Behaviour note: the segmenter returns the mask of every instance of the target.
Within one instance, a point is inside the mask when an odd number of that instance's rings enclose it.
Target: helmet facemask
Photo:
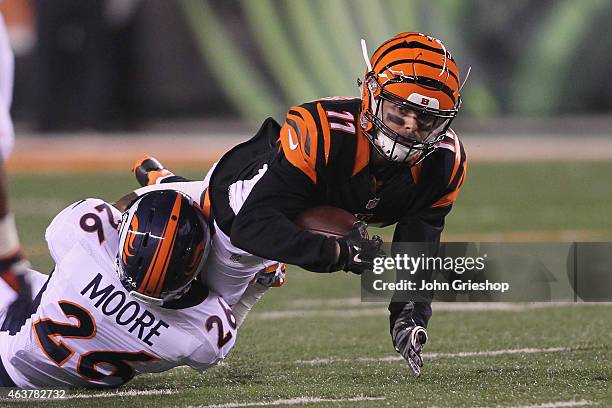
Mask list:
[[[364,132],[381,156],[393,163],[413,166],[419,163],[435,150],[445,134],[459,109],[445,110],[437,109],[437,100],[414,91],[406,100],[388,90],[391,86],[403,83],[418,84],[413,77],[398,76],[381,86],[372,75],[367,80],[367,87],[371,110],[363,111],[362,116],[362,126]],[[407,129],[406,122],[412,120],[416,128]]]
[[[449,128],[459,109],[461,102],[458,70],[452,57],[442,42],[425,34],[414,32],[408,32],[399,34],[382,44],[374,53],[370,61],[364,39],[362,43],[362,50],[367,69],[362,91],[362,108],[360,118],[360,128],[380,155],[391,163],[412,166],[418,164],[436,149]]]

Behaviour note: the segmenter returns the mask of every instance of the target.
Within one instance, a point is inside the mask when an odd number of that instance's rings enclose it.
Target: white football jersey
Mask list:
[[[0,356],[8,374],[19,387],[67,387],[116,386],[126,382],[138,374],[164,371],[176,366],[187,365],[199,370],[204,370],[216,364],[228,354],[236,339],[236,321],[227,303],[215,293],[204,290],[199,298],[191,296],[191,306],[180,309],[159,308],[142,303],[131,297],[121,284],[115,269],[119,237],[116,229],[122,213],[100,199],[86,199],[71,205],[54,218],[46,233],[46,238],[56,266],[47,284],[36,312],[18,333],[10,337],[7,332],[0,333]]]

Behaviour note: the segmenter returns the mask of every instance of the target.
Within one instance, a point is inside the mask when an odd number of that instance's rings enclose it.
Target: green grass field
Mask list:
[[[45,402],[43,406],[120,406],[124,407],[207,406],[281,406],[303,404],[314,407],[339,406],[421,407],[564,406],[612,406],[612,305],[598,304],[533,306],[518,304],[495,310],[451,310],[450,304],[436,304],[429,329],[430,339],[425,351],[426,365],[420,378],[415,380],[391,347],[385,305],[359,303],[359,280],[353,275],[341,273],[324,276],[289,268],[287,285],[270,291],[242,326],[235,349],[223,364],[201,375],[184,367],[157,375],[138,377],[115,394],[79,390],[67,401]],[[447,236],[522,232],[523,236],[563,232],[578,233],[584,239],[612,241],[612,217],[608,216],[612,197],[612,162],[591,163],[505,164],[473,164],[469,169],[468,180],[447,223]],[[66,205],[83,197],[98,197],[112,201],[136,186],[127,170],[124,174],[16,175],[11,178],[12,203],[26,252],[37,269],[48,270],[52,267],[44,240],[44,229],[53,216]],[[195,178],[205,173],[189,169],[181,173]]]

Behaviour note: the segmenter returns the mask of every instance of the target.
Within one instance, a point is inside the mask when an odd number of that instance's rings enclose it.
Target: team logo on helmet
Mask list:
[[[138,218],[136,214],[134,214],[127,232],[129,236],[125,241],[122,252],[123,262],[125,263],[127,258],[135,255],[134,241],[136,237],[138,230]]]
[[[209,250],[210,233],[200,207],[188,196],[177,191],[161,190],[146,193],[133,203],[124,213],[120,235],[119,249],[117,259],[117,270],[122,283],[132,296],[141,301],[160,306],[171,300],[177,299],[189,290],[192,281],[198,277],[204,266]]]

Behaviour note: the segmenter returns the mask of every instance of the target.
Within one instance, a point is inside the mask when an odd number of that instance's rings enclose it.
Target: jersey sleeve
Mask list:
[[[198,321],[203,320],[192,333],[193,352],[182,362],[199,371],[203,371],[211,367],[216,365],[228,355],[234,346],[237,336],[236,320],[232,313],[229,305],[219,296],[209,291],[209,295],[204,304],[205,310],[200,309],[197,313]]]
[[[52,220],[46,231],[45,236],[50,253],[55,262],[59,263],[72,247],[83,239],[91,239],[103,245],[108,237],[116,235],[121,214],[117,209],[100,199],[89,198],[74,203],[63,210]]]
[[[301,230],[292,220],[305,209],[315,206],[319,192],[313,182],[302,172],[291,164],[282,154],[270,165],[268,170],[255,186],[234,220],[231,230],[231,241],[235,246],[260,257],[299,266],[305,269],[316,272],[331,272],[336,260],[336,239]]]
[[[215,346],[211,343],[205,340],[205,342],[199,345],[189,357],[185,359],[184,363],[194,369],[202,372],[218,364],[222,359],[223,361],[224,356],[218,353]]]
[[[323,101],[314,101],[297,106],[291,107],[286,116],[285,121],[280,131],[280,143],[282,152],[288,162],[304,174],[316,185],[320,180],[320,174],[325,168],[329,159],[331,148],[330,126],[323,105]]]
[[[318,272],[330,272],[336,264],[336,240],[303,230],[293,223],[293,219],[304,210],[316,205],[321,195],[318,186],[329,149],[329,129],[325,132],[321,124],[321,104],[315,101],[290,108],[280,132],[280,150],[266,172],[254,187],[233,222],[230,235],[232,243],[239,248],[258,256],[280,262],[297,265],[308,270]]]
[[[458,136],[453,130],[449,129],[447,135],[440,145],[440,149],[446,150],[446,159],[444,162],[444,178],[443,193],[431,206],[431,208],[446,207],[450,207],[454,203],[465,180],[467,172],[467,159],[464,147]]]

